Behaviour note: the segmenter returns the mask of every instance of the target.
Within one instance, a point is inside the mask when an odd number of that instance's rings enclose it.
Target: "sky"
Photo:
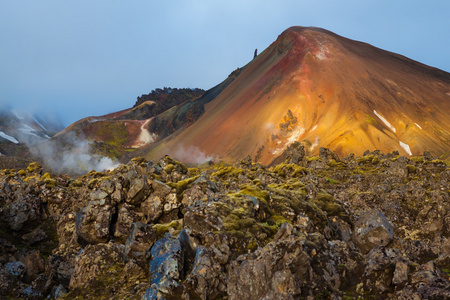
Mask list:
[[[168,87],[208,89],[221,82],[234,70],[250,61],[256,48],[261,52],[266,48],[286,29],[292,26],[313,26],[325,28],[345,37],[369,43],[377,47],[398,53],[431,66],[450,72],[450,1],[386,0],[368,1],[352,0],[215,0],[211,1],[189,0],[121,0],[30,0],[12,1],[2,0],[0,4],[0,107],[6,106],[29,111],[57,114],[66,126],[84,117],[101,115],[132,107],[136,101],[136,97],[158,88]]]

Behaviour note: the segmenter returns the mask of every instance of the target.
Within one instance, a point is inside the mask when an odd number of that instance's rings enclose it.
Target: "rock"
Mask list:
[[[145,262],[150,256],[150,250],[157,239],[157,235],[155,230],[152,225],[140,223],[133,223],[128,237],[125,244],[125,258],[132,258],[140,262]]]
[[[408,282],[408,277],[410,269],[409,265],[406,261],[400,260],[396,263],[395,268],[394,275],[392,281],[393,285],[403,285]]]
[[[26,269],[26,265],[19,261],[14,261],[16,262],[11,262],[6,264],[5,267],[6,271],[11,275],[19,279],[20,280],[23,278],[27,270]]]
[[[185,278],[188,266],[187,267],[188,255],[193,251],[188,249],[189,246],[186,242],[186,233],[181,233],[177,239],[168,234],[163,238],[157,241],[153,246],[151,250],[150,273],[150,278],[151,286],[147,291],[143,299],[153,299],[157,295],[171,294],[179,285],[179,281]]]
[[[38,250],[37,250],[29,252],[23,255],[19,255],[19,259],[24,265],[26,269],[26,273],[24,279],[25,282],[29,283],[33,281],[39,274],[45,270],[45,263]]]
[[[152,181],[153,195],[159,196],[162,200],[163,199],[170,193],[172,189],[166,184],[158,180],[154,180]]]
[[[144,215],[147,223],[156,223],[159,219],[163,213],[164,205],[163,207],[164,200],[160,197],[156,195],[152,194],[145,201],[141,203],[141,208]]]
[[[199,246],[197,249],[193,268],[186,280],[185,285],[187,285],[189,290],[193,290],[198,298],[203,300],[210,299],[217,299],[224,295],[225,289],[225,284],[223,276],[223,270],[219,263],[214,259],[214,255],[211,250],[205,247]]]
[[[104,199],[99,201],[89,201],[87,206],[81,209],[76,216],[76,230],[77,240],[81,245],[101,243],[108,242],[110,235],[110,224],[115,208],[106,201]]]
[[[364,254],[369,252],[373,247],[380,245],[387,245],[393,239],[394,233],[394,229],[391,224],[379,210],[374,210],[363,213],[360,217],[355,224],[355,229],[352,235],[352,240]]]
[[[18,231],[23,229],[23,227],[33,228],[42,215],[41,211],[42,207],[42,203],[40,199],[31,195],[20,195],[12,204],[8,214],[7,219],[8,224],[12,230]]]
[[[271,243],[253,255],[247,255],[241,256],[231,263],[228,278],[227,292],[230,300],[237,299],[243,300],[260,299],[292,299],[299,298],[302,294],[302,286],[307,284],[310,279],[310,265],[308,256],[303,249],[299,239],[295,240],[288,240],[284,239],[278,243]]]
[[[138,217],[135,211],[134,207],[126,203],[125,203],[119,208],[117,222],[115,223],[114,232],[114,237],[119,243],[123,244],[126,240],[129,235],[131,228],[133,222],[137,221]]]
[[[140,203],[148,196],[149,188],[146,177],[144,177],[134,178],[130,185],[130,189],[129,190],[126,199],[127,202],[135,205]]]
[[[37,228],[31,232],[23,235],[22,238],[22,239],[26,241],[27,245],[30,246],[40,242],[46,239],[47,238],[47,234],[39,227]]]
[[[89,284],[90,281],[95,279],[107,270],[116,264],[122,261],[123,253],[123,246],[122,248],[117,245],[112,243],[107,244],[87,245],[75,258],[74,267],[74,271],[70,281],[69,288],[71,289],[80,288]]]

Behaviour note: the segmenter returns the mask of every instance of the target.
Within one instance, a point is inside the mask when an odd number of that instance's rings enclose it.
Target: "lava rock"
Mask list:
[[[352,240],[364,254],[369,252],[373,247],[380,245],[387,245],[393,239],[394,233],[394,229],[390,222],[386,218],[381,211],[377,210],[372,210],[362,214],[355,224],[355,229],[352,235]]]

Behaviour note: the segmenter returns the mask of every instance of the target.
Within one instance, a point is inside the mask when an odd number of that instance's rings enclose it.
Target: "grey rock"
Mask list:
[[[76,217],[76,230],[77,240],[81,245],[101,243],[107,242],[109,240],[110,232],[110,224],[115,208],[106,202],[100,201],[89,201],[88,205],[79,211]]]
[[[354,231],[352,235],[352,240],[358,247],[362,253],[367,253],[376,246],[381,245],[386,246],[393,239],[394,233],[394,229],[390,222],[386,218],[379,210],[374,210],[363,213],[360,217],[356,222]]]

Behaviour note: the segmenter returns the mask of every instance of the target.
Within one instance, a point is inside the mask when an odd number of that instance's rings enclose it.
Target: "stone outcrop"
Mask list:
[[[28,171],[0,170],[0,295],[5,298],[40,299],[64,297],[68,299],[340,299],[363,298],[388,299],[447,299],[450,295],[450,170],[446,163],[429,155],[407,158],[394,153],[366,152],[364,156],[340,158],[327,149],[321,149],[318,157],[306,156],[302,145],[292,145],[284,162],[268,167],[246,158],[234,165],[219,164],[201,168],[189,168],[167,156],[156,162],[136,159],[111,171],[101,172],[92,171],[78,178],[45,175],[36,165]]]

